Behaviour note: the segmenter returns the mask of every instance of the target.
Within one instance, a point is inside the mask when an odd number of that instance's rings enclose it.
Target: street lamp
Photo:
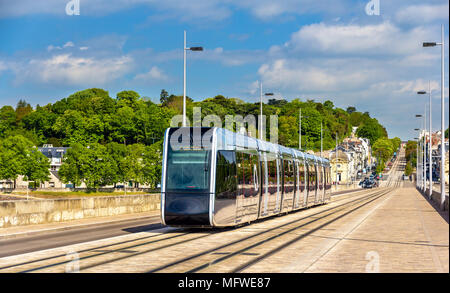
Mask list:
[[[430,80],[428,84],[429,102],[429,137],[428,150],[429,170],[429,191],[428,193],[430,200],[432,196],[432,188],[433,184],[432,177],[432,130],[432,106],[431,93],[431,89]],[[426,91],[420,91],[416,93],[419,94],[426,94]],[[425,181],[426,183],[426,178]]]
[[[263,108],[263,97],[262,86],[262,82],[260,82],[260,107],[259,132],[259,139],[262,140],[263,140],[262,135],[263,131],[261,130],[263,129],[262,126]],[[272,96],[275,94],[271,93],[265,93],[264,96]]]
[[[421,136],[421,131],[419,133],[418,144],[420,144],[422,145],[420,146],[419,151],[421,152],[420,155],[420,167],[421,169],[418,178],[420,178],[420,182],[422,182],[417,186],[421,189],[423,188],[423,184],[424,164],[424,157],[423,159],[424,154],[423,147],[423,143],[421,144]],[[415,117],[417,118],[421,118],[424,116],[420,114],[416,114]],[[423,127],[423,123],[422,121],[422,125]],[[420,130],[422,129],[418,129]],[[418,157],[419,159],[419,156]]]
[[[416,147],[416,186],[418,189],[419,185],[419,178],[418,174],[419,170],[419,138],[415,138],[413,139],[417,140]],[[416,131],[417,131],[421,130],[418,128],[413,129]]]
[[[203,51],[203,47],[193,47],[187,48],[186,45],[186,31],[184,31],[184,67],[183,86],[183,117],[182,126],[185,127],[186,125],[186,52],[187,50],[194,51]]]
[[[337,169],[338,159],[338,153],[337,155],[338,149],[338,134],[336,131],[336,144],[335,157],[336,161],[335,164],[336,180],[335,185],[336,183],[336,188],[335,188],[337,191],[338,175]]]
[[[440,44],[441,48],[441,168],[440,169],[441,197],[440,207],[442,211],[444,207],[445,197],[445,172],[444,168],[445,162],[445,133],[444,135],[445,130],[444,119],[445,115],[444,111],[445,107],[444,98],[444,46],[445,48],[444,39],[444,26],[442,23],[441,28],[441,43],[433,42],[424,42],[422,47],[434,47]]]

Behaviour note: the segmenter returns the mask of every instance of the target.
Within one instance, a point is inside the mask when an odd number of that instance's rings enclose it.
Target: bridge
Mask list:
[[[357,190],[333,195],[331,203],[271,218],[235,228],[221,229],[187,229],[164,227],[159,223],[159,214],[155,212],[138,217],[121,216],[117,218],[93,219],[60,230],[54,225],[41,225],[39,229],[30,232],[30,227],[3,228],[0,235],[0,272],[94,272],[152,273],[211,272],[232,273],[236,272],[251,273],[287,273],[374,272],[389,273],[410,272],[449,273],[449,223],[448,210],[444,212],[416,190],[414,182],[401,180],[405,165],[404,152],[401,151],[399,158],[395,163],[389,176],[378,188]]]

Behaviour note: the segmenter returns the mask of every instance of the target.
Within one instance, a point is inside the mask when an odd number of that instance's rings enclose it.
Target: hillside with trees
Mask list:
[[[182,96],[171,95],[162,89],[158,104],[132,90],[122,91],[113,98],[103,89],[92,88],[77,92],[56,102],[34,108],[24,100],[20,100],[16,107],[4,106],[0,109],[0,146],[1,152],[0,179],[16,179],[18,175],[32,174],[23,167],[11,172],[10,160],[24,160],[19,165],[30,159],[32,146],[49,145],[71,147],[60,170],[60,175],[63,181],[78,184],[83,181],[92,188],[117,182],[126,182],[145,183],[155,186],[159,182],[160,174],[162,140],[165,129],[169,127],[172,116],[182,113]],[[374,148],[377,144],[379,151],[388,157],[396,150],[396,143],[388,138],[386,129],[366,112],[359,112],[352,105],[346,109],[337,108],[331,101],[320,102],[296,99],[291,101],[272,99],[263,106],[263,114],[267,117],[278,115],[278,134],[279,144],[289,147],[298,147],[299,111],[302,110],[302,146],[307,149],[316,151],[320,149],[320,127],[323,123],[323,146],[325,150],[334,148],[336,135],[339,142],[351,134],[352,127],[358,127],[357,136],[369,138]],[[259,117],[259,103],[248,103],[236,98],[228,98],[221,95],[199,101],[195,101],[187,96],[187,116],[192,121],[193,107],[201,107],[202,120],[208,114],[217,115],[224,123],[226,115],[240,115],[244,117],[250,114]],[[10,148],[12,136],[21,141],[22,147]],[[36,175],[32,181],[45,181],[45,176]],[[269,132],[269,123],[267,123],[267,135]],[[47,167],[42,164],[41,169]]]

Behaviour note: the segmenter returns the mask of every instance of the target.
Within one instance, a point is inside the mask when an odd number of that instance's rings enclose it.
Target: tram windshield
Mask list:
[[[209,192],[210,182],[211,149],[195,145],[195,137],[190,133],[190,138],[187,143],[186,147],[176,147],[169,143],[167,159],[166,191],[171,192]]]
[[[167,163],[167,185],[166,187],[167,191],[184,190],[198,191],[200,190],[209,191],[209,183],[210,151],[169,151]]]

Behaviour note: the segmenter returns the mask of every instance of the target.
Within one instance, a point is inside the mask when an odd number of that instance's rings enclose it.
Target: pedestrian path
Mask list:
[[[449,273],[449,222],[448,211],[442,212],[438,210],[413,187],[397,189],[379,206],[370,213],[358,227],[339,241],[336,245],[318,260],[307,272],[380,272],[384,273],[401,272],[414,272]]]

